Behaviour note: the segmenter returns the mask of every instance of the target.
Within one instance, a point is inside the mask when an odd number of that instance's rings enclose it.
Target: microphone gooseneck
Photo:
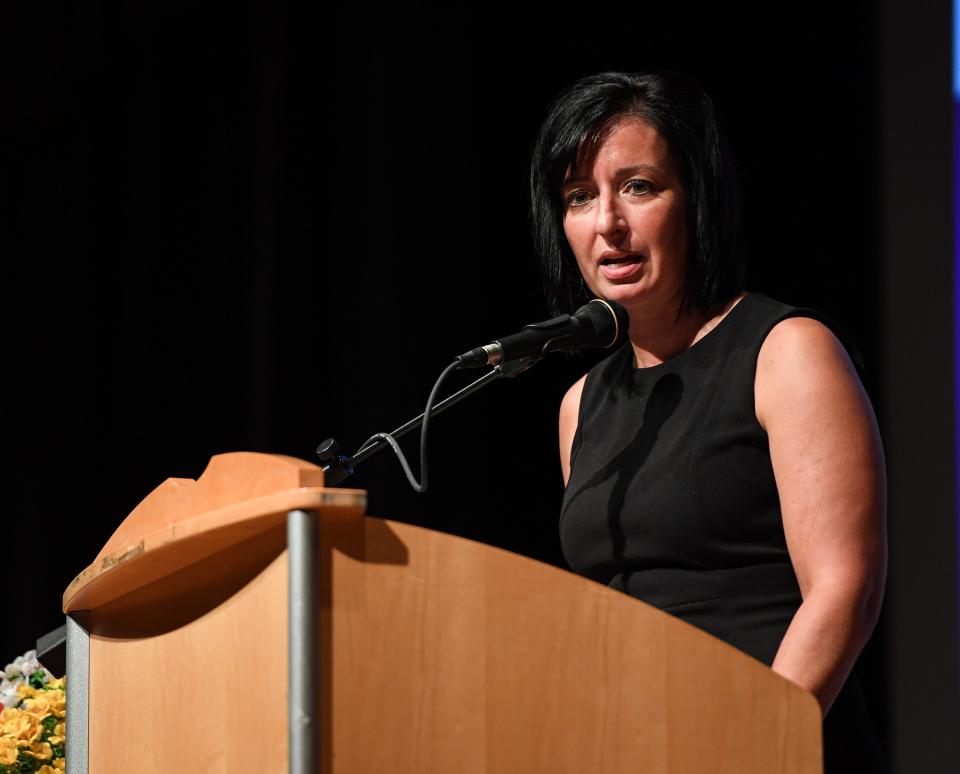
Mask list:
[[[621,305],[613,301],[594,299],[571,315],[562,315],[547,321],[525,326],[520,332],[462,354],[446,367],[434,385],[423,413],[390,433],[378,433],[372,436],[351,456],[342,455],[336,440],[328,439],[319,445],[316,452],[324,463],[325,482],[327,486],[335,485],[354,472],[355,466],[383,448],[393,449],[412,488],[419,493],[426,492],[428,480],[427,437],[431,416],[440,412],[498,378],[511,378],[523,372],[551,352],[583,347],[610,348],[625,340],[628,334],[628,314]],[[446,399],[438,401],[441,385],[454,370],[492,365],[493,369]],[[417,427],[421,429],[420,444],[421,480],[417,481],[397,439]]]

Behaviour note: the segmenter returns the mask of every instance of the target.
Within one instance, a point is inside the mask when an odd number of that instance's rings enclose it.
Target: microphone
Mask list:
[[[624,341],[628,335],[629,319],[626,310],[617,302],[594,298],[571,315],[564,314],[546,321],[524,326],[520,332],[499,339],[487,345],[466,352],[457,357],[461,368],[471,368],[495,365],[525,358],[538,358],[553,352],[580,347],[610,348]]]

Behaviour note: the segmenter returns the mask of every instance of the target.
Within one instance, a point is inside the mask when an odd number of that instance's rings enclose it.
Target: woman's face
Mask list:
[[[650,124],[635,116],[618,119],[592,159],[580,169],[569,171],[562,190],[565,209],[563,222],[565,234],[587,285],[596,296],[618,301],[632,312],[649,315],[669,309],[675,313],[683,293],[688,245],[685,193],[681,185],[679,171],[664,139]]]

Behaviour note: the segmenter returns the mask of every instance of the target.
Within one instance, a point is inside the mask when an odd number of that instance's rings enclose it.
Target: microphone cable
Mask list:
[[[445,368],[436,381],[429,395],[423,414],[420,437],[420,462],[421,482],[417,481],[405,456],[396,439],[391,433],[385,432],[378,433],[367,439],[353,456],[355,457],[379,441],[387,443],[393,450],[397,456],[408,481],[416,493],[423,493],[427,490],[428,482],[428,469],[427,442],[429,422],[437,396],[441,386],[451,372],[461,367],[461,360],[455,360]]]

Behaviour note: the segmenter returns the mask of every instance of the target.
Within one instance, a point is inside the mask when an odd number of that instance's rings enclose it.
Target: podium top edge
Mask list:
[[[117,572],[118,568],[135,563],[144,567],[143,558],[152,554],[148,578],[177,569],[175,559],[160,561],[158,551],[176,544],[182,549],[191,541],[204,540],[204,552],[208,554],[270,528],[290,510],[319,510],[359,516],[366,511],[367,493],[362,490],[324,488],[322,468],[302,460],[278,455],[239,452],[214,456],[198,480],[169,478],[149,494],[121,523],[93,561],[70,583],[63,595],[63,611],[89,609],[91,584],[99,589],[95,597],[100,598],[108,577],[127,578],[144,572]],[[128,583],[124,582],[106,596],[116,597]]]

